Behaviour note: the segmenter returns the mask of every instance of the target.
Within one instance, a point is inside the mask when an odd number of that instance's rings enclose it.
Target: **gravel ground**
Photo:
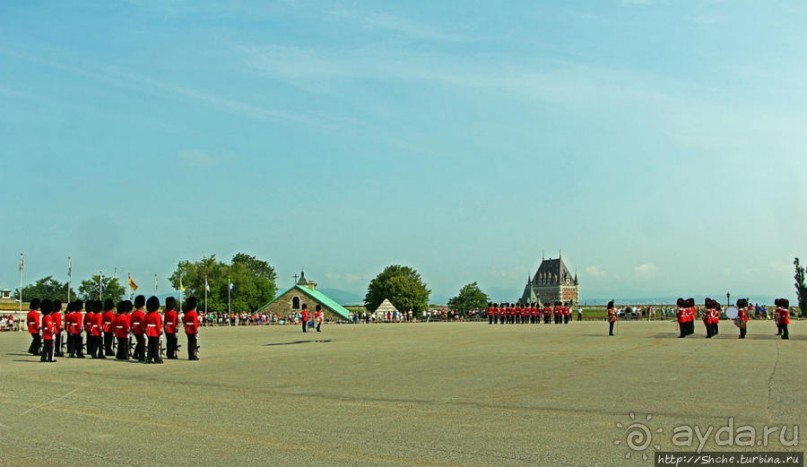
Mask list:
[[[787,427],[785,445],[776,433],[756,447],[718,446],[713,433],[705,444],[705,451],[728,450],[804,451],[804,441],[789,447],[794,427],[807,423],[807,405],[804,401],[807,364],[807,338],[802,321],[791,324],[791,341],[777,339],[772,322],[750,322],[749,337],[742,342],[730,322],[721,324],[722,335],[704,340],[702,324],[695,335],[680,340],[673,322],[621,322],[618,336],[608,337],[605,322],[577,322],[567,325],[489,325],[481,323],[451,323],[325,326],[323,332],[302,334],[297,327],[202,328],[200,361],[179,360],[153,365],[103,360],[60,359],[56,364],[43,364],[25,352],[30,339],[25,333],[0,333],[1,465],[608,465],[651,465],[654,449],[694,451],[698,443],[673,442],[674,430],[750,426],[756,430],[759,443],[765,426]],[[630,436],[647,426],[649,446]]]

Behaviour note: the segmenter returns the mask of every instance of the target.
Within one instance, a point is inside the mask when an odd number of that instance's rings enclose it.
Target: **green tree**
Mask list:
[[[38,280],[34,283],[23,287],[23,300],[29,300],[34,298],[55,300],[57,299],[63,302],[67,300],[67,283],[62,283],[56,280],[51,276],[47,276]],[[71,287],[70,292],[71,299],[76,297],[75,291]],[[14,298],[19,300],[19,290],[14,292]]]
[[[457,310],[463,313],[476,309],[481,310],[485,310],[489,301],[489,297],[478,287],[477,282],[473,282],[462,287],[457,296],[450,299],[447,306],[451,309]]]
[[[423,282],[418,272],[414,269],[407,266],[390,265],[370,282],[364,301],[367,310],[376,310],[384,299],[388,299],[398,310],[419,312],[427,309],[430,291]]]
[[[796,282],[795,283],[797,294],[797,298],[800,311],[803,317],[807,311],[807,284],[805,284],[805,268],[800,266],[800,261],[798,257],[795,257],[794,264],[796,273],[794,277]]]
[[[89,279],[82,281],[79,287],[79,297],[83,300],[99,300],[99,292],[102,292],[103,301],[109,298],[116,302],[122,299],[125,294],[125,289],[119,282],[118,278],[112,277],[104,277],[103,289],[99,291],[99,275],[94,275]]]
[[[274,298],[276,291],[276,273],[269,263],[243,253],[238,253],[233,258],[231,264],[224,263],[216,259],[215,255],[203,258],[199,261],[193,262],[185,260],[179,262],[176,271],[172,274],[170,281],[175,289],[179,289],[180,277],[185,288],[184,296],[197,296],[200,307],[204,307],[205,285],[205,277],[209,288],[207,295],[207,310],[219,312],[226,311],[228,306],[228,289],[231,282],[234,286],[231,295],[231,309],[237,312],[249,310],[254,311]]]

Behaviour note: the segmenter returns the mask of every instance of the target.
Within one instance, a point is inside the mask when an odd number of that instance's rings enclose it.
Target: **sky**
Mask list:
[[[800,2],[655,1],[651,0],[458,2],[276,1],[133,1],[0,2],[0,285],[13,290],[19,285],[18,256],[25,253],[25,284],[49,274],[65,282],[70,255],[75,282],[100,272],[149,283],[157,273],[162,293],[179,261],[214,255],[227,262],[240,251],[267,261],[276,269],[281,291],[301,269],[322,288],[345,290],[363,296],[370,280],[392,263],[415,267],[436,298],[448,298],[474,280],[496,300],[515,300],[544,257],[562,257],[579,276],[581,299],[697,295],[793,296],[793,258],[807,255],[807,8]]]

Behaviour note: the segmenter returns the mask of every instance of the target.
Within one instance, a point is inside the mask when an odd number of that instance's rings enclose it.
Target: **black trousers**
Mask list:
[[[121,360],[128,360],[129,356],[129,344],[128,337],[124,338],[117,338],[117,348],[116,359]]]
[[[44,345],[41,352],[41,356],[40,361],[43,362],[51,362],[55,361],[54,356],[54,340],[44,340]]]
[[[143,334],[134,334],[136,341],[134,351],[132,358],[139,361],[144,361],[146,356],[145,353],[145,340]]]
[[[741,327],[740,328],[740,333],[739,338],[744,339],[746,335],[747,331],[747,327],[745,326]]]
[[[786,324],[781,324],[782,335],[781,336],[782,339],[789,339],[788,325]]]
[[[113,355],[113,339],[114,337],[111,331],[103,335],[105,354],[108,355]]]
[[[316,325],[316,331],[319,332],[320,332],[320,328],[322,323],[321,321],[318,321]]]
[[[105,358],[103,338],[102,334],[97,336],[92,336],[94,343],[94,350],[95,352],[93,356],[99,358]]]
[[[188,343],[187,341],[188,349],[188,360],[198,360],[197,351],[197,334],[187,334]]]
[[[159,354],[159,337],[147,337],[148,343],[148,348],[147,363],[161,363],[162,361]]]
[[[615,323],[614,321],[610,321],[609,324],[609,336],[613,336],[614,334],[614,327]]]
[[[42,343],[41,336],[38,334],[31,334],[32,340],[30,347],[29,345],[28,353],[30,353],[33,355],[40,355],[41,351]]]
[[[303,321],[302,324],[302,330],[304,333],[307,332],[307,321]]]
[[[80,334],[69,334],[72,341],[72,349],[70,352],[71,355],[75,355],[77,357],[84,358],[83,348],[82,335]]]
[[[178,348],[177,341],[177,335],[174,333],[166,333],[167,346],[166,351],[166,357],[169,359],[177,359],[177,352]]]

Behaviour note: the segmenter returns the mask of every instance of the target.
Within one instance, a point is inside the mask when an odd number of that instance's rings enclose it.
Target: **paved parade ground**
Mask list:
[[[489,325],[481,323],[434,323],[324,326],[324,332],[302,334],[297,326],[201,328],[199,362],[187,361],[182,335],[181,359],[153,365],[103,360],[61,358],[49,365],[25,353],[30,340],[26,333],[0,333],[0,437],[3,465],[621,465],[651,465],[653,450],[695,451],[698,446],[672,437],[683,429],[713,430],[703,450],[805,451],[805,441],[791,448],[795,428],[807,429],[807,329],[801,321],[791,324],[791,341],[779,340],[772,322],[751,321],[747,340],[737,340],[737,328],[724,321],[717,339],[704,339],[702,323],[696,323],[696,335],[680,340],[673,322],[620,322],[616,337],[608,337],[605,322],[575,322],[568,325]],[[755,430],[754,447],[715,445],[715,431],[731,426],[731,443],[748,443],[736,432]],[[778,428],[764,441],[763,429]],[[633,437],[640,431],[649,442]]]

